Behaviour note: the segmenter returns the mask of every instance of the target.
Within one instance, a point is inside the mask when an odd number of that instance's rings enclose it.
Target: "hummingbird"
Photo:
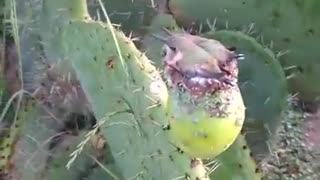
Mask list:
[[[175,34],[186,38],[189,39],[196,44],[202,48],[215,58],[221,61],[230,59],[226,56],[229,55],[230,55],[230,51],[233,52],[235,52],[235,47],[226,48],[222,43],[214,39],[210,39],[199,36],[192,35],[187,33],[177,32]],[[244,58],[244,54],[235,54],[236,56],[239,60],[243,60]],[[171,33],[169,31],[164,29],[167,33]]]
[[[181,32],[170,32],[166,29],[162,29],[169,35],[166,37],[159,37],[158,35],[152,34],[152,36],[164,42],[163,50],[162,54],[164,58],[165,71],[169,75],[172,83],[188,89],[198,90],[202,94],[209,89],[213,90],[227,88],[227,87],[236,85],[238,73],[237,60],[243,58],[243,54],[238,54],[233,50],[226,48],[223,44],[216,40]]]

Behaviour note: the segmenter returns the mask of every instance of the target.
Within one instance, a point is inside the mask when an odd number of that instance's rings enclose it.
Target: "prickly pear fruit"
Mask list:
[[[223,152],[234,142],[242,127],[245,116],[245,109],[240,91],[237,85],[238,78],[237,55],[223,46],[217,41],[181,33],[171,33],[165,40],[163,61],[165,65],[165,75],[168,81],[169,93],[172,98],[172,106],[168,109],[173,116],[169,119],[169,133],[174,144],[193,158],[213,158]]]

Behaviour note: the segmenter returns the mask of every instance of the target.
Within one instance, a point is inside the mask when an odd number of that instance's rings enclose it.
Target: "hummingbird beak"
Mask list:
[[[167,39],[163,37],[159,36],[155,34],[151,34],[151,36],[158,40],[163,41],[161,42],[167,43]]]
[[[160,28],[169,36],[172,36],[172,32],[171,32],[167,29],[163,27],[164,28]]]
[[[229,51],[235,52],[237,48],[235,46],[232,46],[227,48]]]
[[[155,34],[152,34],[150,35],[157,39],[167,44],[167,39],[163,37],[161,37]],[[172,36],[173,35],[172,32],[171,32],[167,29],[163,27],[163,28],[160,29],[169,36]]]

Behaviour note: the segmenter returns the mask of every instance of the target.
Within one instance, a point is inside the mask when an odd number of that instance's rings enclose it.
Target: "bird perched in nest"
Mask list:
[[[213,158],[225,151],[234,141],[240,132],[245,118],[245,109],[240,91],[237,84],[238,78],[238,60],[244,58],[242,54],[238,54],[232,49],[226,48],[223,44],[216,40],[188,34],[183,32],[170,32],[166,30],[168,37],[163,37],[153,34],[152,36],[160,40],[164,43],[162,57],[164,64],[164,71],[169,89],[170,103],[168,107],[168,111],[171,115],[168,119],[168,125],[166,129],[169,133],[171,142],[178,148],[193,158]]]

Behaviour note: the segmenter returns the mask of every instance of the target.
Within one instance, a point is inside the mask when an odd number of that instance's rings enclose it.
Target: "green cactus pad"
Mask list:
[[[177,152],[176,148],[169,143],[167,137],[162,128],[166,122],[167,116],[164,112],[167,99],[167,90],[157,71],[151,64],[144,54],[138,51],[130,39],[126,38],[123,33],[116,31],[98,22],[76,22],[71,22],[63,36],[65,49],[68,53],[67,59],[71,62],[74,68],[96,116],[101,126],[102,132],[106,138],[117,166],[121,169],[122,173],[125,178],[155,179],[171,179],[179,177],[185,174],[179,170],[180,166],[184,171],[188,166],[189,159]],[[114,36],[118,40],[119,50],[116,47]]]
[[[48,71],[53,69],[57,72],[54,77],[56,81],[58,75],[62,79],[69,75],[73,81],[74,73],[69,65],[63,61],[63,51],[61,41],[61,33],[70,19],[84,19],[89,18],[86,1],[76,0],[59,0],[55,1],[47,0],[16,0],[17,6],[17,20],[25,23],[19,23],[19,29],[21,29],[19,35],[22,58],[23,71],[24,75],[23,77],[26,85],[25,89],[28,91],[33,91],[41,86],[41,84],[48,84],[48,82],[43,83],[44,80],[52,79],[52,76],[48,75]]]
[[[77,0],[73,0],[69,1],[63,0],[52,1],[48,0],[15,0],[17,11],[17,20],[25,23],[19,23],[19,27],[20,31],[19,36],[21,49],[23,68],[24,72],[29,74],[28,75],[24,81],[32,81],[30,75],[35,75],[40,65],[35,63],[39,61],[43,63],[44,60],[50,62],[51,65],[61,59],[61,52],[60,37],[61,31],[70,18],[81,18],[86,15],[86,9],[80,9],[87,6],[82,4]]]
[[[65,113],[74,112],[84,114],[88,114],[89,109],[82,91],[74,75],[74,71],[64,59],[63,49],[61,35],[64,28],[68,23],[70,19],[82,19],[90,18],[87,11],[87,5],[86,1],[78,0],[60,0],[54,1],[46,0],[39,2],[41,0],[16,0],[18,12],[17,15],[18,21],[25,22],[19,24],[20,34],[19,34],[24,85],[24,89],[29,92],[34,94],[37,98],[46,103],[47,107],[51,107],[63,109]],[[18,66],[18,62],[14,65]]]
[[[1,156],[0,165],[1,172],[6,173],[10,173],[8,172],[12,169],[10,168],[15,165],[12,161],[12,158],[18,149],[16,144],[18,140],[21,136],[25,124],[29,123],[29,121],[28,117],[35,114],[35,100],[31,98],[25,98],[21,103],[19,108],[17,113],[6,135],[2,140],[0,147]]]
[[[59,0],[55,1],[47,0],[15,0],[17,11],[17,20],[24,23],[19,23],[19,35],[22,58],[23,70],[25,74],[24,79],[27,85],[35,86],[40,77],[50,68],[54,66],[58,66],[58,68],[62,74],[70,73],[71,69],[68,65],[62,63],[63,58],[61,40],[61,32],[70,19],[85,19],[89,17],[87,10],[87,5],[86,1],[78,0]],[[29,90],[30,86],[26,86],[27,90]]]
[[[109,17],[111,22],[120,26],[120,29],[126,33],[134,32],[139,34],[144,32],[151,22],[152,18],[156,15],[155,9],[152,7],[155,6],[154,1],[144,0],[102,0],[104,6],[106,10],[110,16]],[[100,4],[96,1],[92,1],[92,3],[88,2],[88,8],[90,12],[91,17],[102,21],[106,21],[101,10]]]
[[[236,47],[238,53],[244,54],[245,60],[239,60],[239,85],[244,101],[246,108],[246,116],[245,125],[246,137],[251,149],[255,155],[256,158],[269,153],[269,148],[273,135],[275,134],[280,123],[282,112],[286,106],[287,94],[287,89],[285,76],[279,63],[272,52],[258,43],[255,39],[248,36],[241,32],[231,31],[214,31],[203,34],[208,38],[213,38],[220,41],[228,47]]]
[[[97,134],[91,141],[95,151],[94,151],[96,156],[94,160],[98,163],[93,167],[95,168],[91,168],[90,174],[87,174],[86,177],[82,177],[82,180],[103,180],[107,179],[108,180],[121,179],[125,179],[122,175],[119,169],[115,164],[115,160],[113,157],[109,146],[105,140],[105,138],[103,138],[104,143],[100,141],[102,136],[101,134]],[[103,143],[103,146],[101,146],[102,144]]]
[[[219,164],[216,169],[212,172],[210,176],[210,180],[222,180],[226,179],[249,180],[261,180],[262,177],[260,172],[256,165],[256,164],[252,157],[252,153],[246,143],[245,137],[243,135],[239,135],[235,142],[228,148],[225,152],[218,156],[216,160]]]
[[[245,29],[256,35],[262,36],[265,43],[272,43],[275,51],[289,52],[279,58],[283,68],[291,68],[285,72],[289,79],[289,86],[290,90],[294,95],[297,91],[302,99],[306,100],[311,100],[320,95],[320,87],[319,83],[315,83],[320,77],[320,68],[318,48],[320,45],[320,37],[318,33],[320,30],[320,22],[319,24],[320,13],[319,9],[320,5],[320,1],[316,0],[308,0],[304,1],[292,0],[284,0],[280,1],[276,0],[263,1],[249,0],[236,1],[232,0],[203,0],[199,1],[183,0],[169,0],[169,8],[177,20],[182,24],[187,25],[197,21],[198,23],[207,24],[207,22],[213,23],[216,19],[215,26],[218,29],[241,30]]]
[[[2,135],[6,134],[7,130],[6,129],[7,125],[11,124],[13,122],[14,112],[13,106],[12,104],[6,109],[7,104],[10,98],[10,86],[8,85],[16,85],[16,83],[8,83],[10,78],[8,78],[8,74],[7,73],[11,70],[6,69],[9,63],[7,63],[7,59],[5,59],[5,53],[9,53],[8,52],[7,48],[12,48],[8,46],[5,47],[4,40],[2,41],[0,38],[0,113],[2,117],[3,115],[3,119],[0,120],[0,144],[2,141]],[[9,62],[12,59],[8,59]]]
[[[88,173],[89,175],[92,165],[94,164],[92,160],[89,155],[91,155],[89,151],[91,147],[88,144],[83,150],[83,155],[78,158],[74,163],[74,165],[69,170],[65,167],[68,161],[70,154],[75,150],[77,145],[84,139],[85,132],[81,132],[78,136],[68,135],[62,135],[60,143],[59,141],[59,146],[55,147],[54,149],[50,151],[51,154],[47,161],[46,169],[42,173],[46,179],[50,180],[65,179],[74,180],[81,179],[81,177]]]
[[[95,171],[101,171],[102,168],[96,164],[95,159],[101,163],[99,157],[101,157],[98,151],[94,140],[99,136],[97,135],[93,136],[88,144],[84,147],[83,152],[75,161],[73,165],[67,170],[66,165],[68,162],[70,154],[76,149],[78,144],[82,142],[86,137],[87,131],[81,131],[77,136],[67,134],[62,136],[61,143],[60,141],[59,145],[50,151],[51,155],[47,162],[46,170],[42,174],[49,180],[65,179],[74,180],[85,179],[91,176],[97,172]],[[101,156],[110,156],[108,157],[103,157],[103,159],[107,158],[107,160],[113,158],[112,157],[111,154],[108,154],[108,148],[98,149],[106,153]],[[107,179],[107,172],[102,177]],[[107,168],[110,168],[112,164],[108,164]],[[114,172],[118,170],[114,167]],[[121,174],[116,174],[121,177]],[[103,162],[109,162],[105,161]]]
[[[45,59],[50,66],[58,64],[59,66],[59,70],[64,73],[70,73],[71,69],[68,64],[63,61],[63,51],[61,36],[65,26],[68,24],[69,20],[74,19],[78,19],[82,20],[90,18],[87,9],[87,5],[86,1],[80,0],[57,0],[53,1],[49,0],[44,0],[42,4],[42,9],[39,23],[39,27],[40,27],[38,31],[40,35],[41,41],[42,52]]]

